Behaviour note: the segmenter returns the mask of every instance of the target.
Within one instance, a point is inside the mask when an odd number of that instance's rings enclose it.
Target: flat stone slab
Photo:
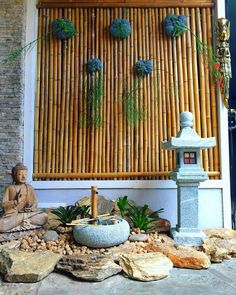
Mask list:
[[[122,268],[117,264],[113,262],[113,260],[108,258],[103,255],[93,254],[87,255],[72,255],[64,257],[58,262],[57,267],[58,270],[62,270],[70,273],[75,277],[82,280],[89,281],[101,281],[122,271]]]
[[[0,253],[0,273],[4,274],[4,279],[9,282],[31,282],[31,283],[39,281],[46,277],[49,273],[53,271],[56,264],[61,257],[61,255],[55,254],[48,252],[36,252],[32,253],[20,251],[21,250],[3,248]]]
[[[147,253],[143,254],[128,254],[120,255],[119,262],[124,272],[131,278],[137,280],[144,281],[148,281],[159,280],[164,278],[168,276],[173,267],[173,263],[166,256],[161,253]]]
[[[174,244],[160,243],[153,243],[148,245],[144,248],[149,252],[160,252],[167,256],[172,262],[175,267],[183,268],[198,269],[206,269],[210,267],[211,263],[208,257],[205,253],[198,251],[192,247],[188,246],[183,246]]]

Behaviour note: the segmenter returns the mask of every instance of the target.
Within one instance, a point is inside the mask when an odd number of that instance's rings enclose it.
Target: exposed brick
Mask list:
[[[23,64],[19,61],[13,65],[1,65],[0,68],[0,193],[4,186],[8,185],[11,181],[11,169],[17,162],[22,161],[23,153],[23,69]],[[1,0],[0,7],[0,61],[2,61],[10,51],[24,44],[25,36],[25,0]]]

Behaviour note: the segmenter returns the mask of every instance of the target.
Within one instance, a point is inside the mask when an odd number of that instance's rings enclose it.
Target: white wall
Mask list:
[[[80,198],[86,195],[90,195],[90,188],[93,184],[98,186],[99,194],[111,199],[115,199],[120,196],[127,195],[136,202],[141,205],[146,203],[154,210],[164,207],[165,211],[161,216],[170,220],[172,225],[175,226],[177,212],[176,187],[174,182],[169,180],[147,181],[51,181],[39,182],[33,181],[30,177],[29,181],[35,187],[40,204],[44,206],[49,206],[57,204],[72,204]],[[228,138],[227,135],[227,112],[219,97],[219,115],[221,126],[219,133],[221,140],[221,146],[224,146],[224,153],[220,153],[221,161],[222,180],[210,180],[201,184],[201,188],[199,194],[199,220],[201,228],[216,227],[231,227],[230,199],[229,180]],[[36,58],[36,49],[26,58],[25,91],[25,136],[24,163],[29,167],[29,175],[32,175],[33,169],[33,127],[34,123],[33,118],[34,110]],[[36,38],[37,22],[37,13],[35,0],[27,0],[27,41]],[[221,13],[221,17],[224,10],[224,0],[219,0],[218,9]]]

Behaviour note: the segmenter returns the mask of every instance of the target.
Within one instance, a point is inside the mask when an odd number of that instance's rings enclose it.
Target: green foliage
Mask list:
[[[129,202],[128,205],[128,209],[127,207],[128,213],[128,215],[132,222],[134,227],[146,231],[152,228],[152,224],[153,222],[158,220],[159,218],[159,213],[161,213],[165,210],[162,208],[160,209],[151,213],[147,213],[148,209],[148,205],[146,204],[141,208],[138,207],[130,204]]]
[[[125,216],[125,212],[127,208],[128,204],[128,197],[126,196],[122,197],[119,197],[118,202],[117,200],[117,205],[120,211],[120,214],[123,219]]]
[[[53,210],[52,209],[52,213],[56,215],[62,224],[65,225],[68,223],[69,223],[78,218],[78,216],[81,218],[87,217],[89,216],[88,211],[89,213],[90,206],[85,206],[87,205],[81,206],[77,206],[72,205],[64,207],[62,206],[61,206]]]
[[[81,206],[78,206],[79,210],[79,214],[81,219],[84,218],[90,217],[89,210],[90,212],[90,205],[85,205]]]
[[[88,122],[87,122],[89,126],[93,125],[96,127],[100,127],[102,124],[102,118],[100,113],[101,103],[103,95],[103,84],[102,73],[100,72],[99,71],[98,75],[94,74],[91,77],[90,85],[88,93]]]
[[[138,106],[138,90],[140,82],[140,78],[135,78],[133,88],[129,91],[125,88],[123,91],[122,99],[123,107],[123,111],[127,122],[135,128],[137,128],[139,120],[144,120],[146,117],[146,110],[142,107]]]
[[[4,64],[12,64],[19,58],[23,55],[24,55],[30,52],[34,47],[38,41],[38,39],[36,39],[34,40],[22,47],[19,47],[9,52],[5,59],[1,62]]]

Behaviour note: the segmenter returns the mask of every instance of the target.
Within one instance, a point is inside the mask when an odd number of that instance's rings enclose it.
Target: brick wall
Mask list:
[[[23,153],[23,66],[21,60],[13,65],[4,65],[0,64],[0,190],[12,181],[10,175],[11,169],[17,162],[22,161]],[[1,62],[9,51],[24,44],[25,32],[25,5],[26,1],[22,0],[0,0],[0,60]]]

